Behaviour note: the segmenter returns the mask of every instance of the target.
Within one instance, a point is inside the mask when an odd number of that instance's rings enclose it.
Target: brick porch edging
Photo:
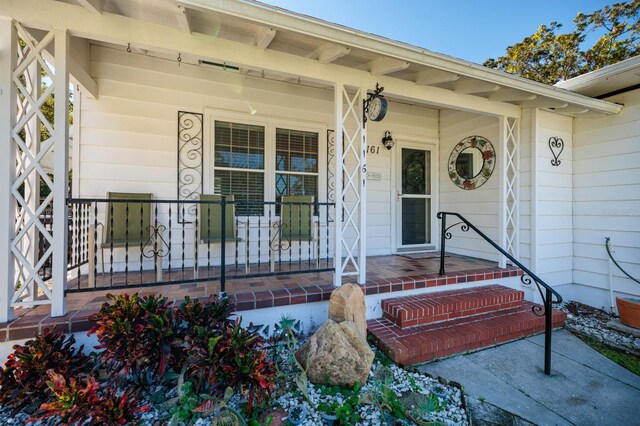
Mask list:
[[[480,269],[442,275],[422,275],[389,279],[370,280],[362,287],[366,295],[380,294],[434,287],[462,283],[519,276],[523,274],[522,270],[516,267],[508,267],[503,269],[497,268]],[[8,323],[0,323],[0,342],[30,338],[44,329],[54,327],[66,333],[84,332],[90,329],[93,324],[88,318],[99,310],[97,309],[71,310],[63,317],[52,317],[48,315],[24,315]],[[236,311],[242,311],[324,301],[328,301],[334,288],[331,284],[324,285],[233,294],[228,295]],[[161,286],[157,292],[161,294]],[[137,290],[132,286],[132,291]]]

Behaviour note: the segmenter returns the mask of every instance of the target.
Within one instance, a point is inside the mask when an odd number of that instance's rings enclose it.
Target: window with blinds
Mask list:
[[[228,195],[234,194],[236,203],[236,214],[240,216],[254,216],[263,214],[264,191],[265,145],[265,130],[263,126],[252,125],[220,121],[215,121],[214,190],[216,194]]]
[[[318,187],[318,143],[319,133],[277,128],[275,137],[276,141],[276,171],[275,175],[276,201],[281,201],[282,195],[312,195],[317,201]]]

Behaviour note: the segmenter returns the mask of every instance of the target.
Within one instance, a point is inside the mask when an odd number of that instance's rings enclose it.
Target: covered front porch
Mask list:
[[[532,219],[520,200],[533,205],[532,179],[524,165],[535,155],[532,132],[521,132],[521,123],[535,116],[522,109],[558,108],[570,114],[577,109],[607,109],[604,104],[473,66],[465,62],[371,35],[354,34],[341,27],[284,13],[274,16],[255,3],[168,2],[157,8],[146,8],[140,1],[140,14],[110,8],[105,13],[63,1],[25,0],[0,4],[0,51],[8,60],[2,62],[0,120],[4,172],[1,177],[0,230],[0,322],[8,322],[25,310],[62,318],[77,304],[88,303],[107,292],[165,288],[178,299],[192,291],[200,296],[218,291],[236,297],[256,291],[267,303],[294,298],[285,282],[324,299],[330,289],[353,280],[367,288],[382,288],[406,276],[410,282],[440,283],[429,254],[407,255],[440,249],[443,241],[436,213],[443,210],[463,213],[511,256],[532,259]],[[448,246],[450,262],[460,262],[460,271],[489,270],[488,275],[511,273],[505,258],[471,232],[454,239]],[[54,118],[43,114],[43,103],[53,100]],[[70,91],[74,120],[70,124]]]

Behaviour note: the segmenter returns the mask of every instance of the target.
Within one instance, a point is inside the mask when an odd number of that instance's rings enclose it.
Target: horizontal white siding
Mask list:
[[[594,289],[609,289],[609,261],[604,245],[606,237],[610,237],[615,251],[614,257],[632,276],[640,277],[640,89],[607,99],[625,105],[621,112],[614,116],[579,118],[575,120],[574,131],[574,251],[575,261],[573,282]],[[618,269],[613,267],[613,288],[618,293],[640,295],[640,286],[624,276]],[[609,302],[605,292],[601,292],[601,305],[608,308]],[[579,291],[575,295],[579,301]]]
[[[441,112],[440,131],[440,192],[440,210],[460,213],[496,242],[499,242],[499,231],[500,197],[499,193],[501,172],[500,167],[500,162],[497,163],[492,175],[484,185],[473,190],[465,190],[458,187],[449,179],[447,166],[449,155],[458,142],[469,136],[478,135],[487,138],[492,144],[496,151],[496,157],[500,158],[502,148],[499,138],[499,123],[497,118],[478,115],[465,112],[447,110]],[[499,256],[494,249],[471,230],[465,233],[458,227],[452,229],[453,238],[447,241],[447,250],[456,253],[497,261]],[[455,219],[450,217],[448,225],[455,223]]]
[[[554,286],[572,283],[573,265],[573,213],[572,209],[573,173],[573,151],[572,118],[538,110],[536,133],[537,153],[536,164],[537,168],[535,180],[537,189],[536,216],[536,248],[537,254],[536,273],[549,284]],[[564,148],[559,158],[560,166],[553,166],[551,162],[553,156],[549,146],[549,141],[551,137],[561,138],[564,142]]]
[[[78,195],[82,197],[104,197],[108,191],[149,192],[159,199],[176,199],[177,127],[177,112],[181,110],[202,113],[210,108],[261,120],[284,120],[329,129],[335,126],[333,91],[317,89],[247,76],[242,74],[184,64],[179,67],[176,62],[92,46],[91,51],[91,75],[99,84],[99,99],[82,99],[79,170],[74,170],[74,176],[80,183]],[[392,219],[395,205],[392,189],[395,185],[391,161],[392,155],[380,143],[386,129],[395,134],[411,135],[415,139],[436,139],[438,135],[438,111],[427,108],[392,102],[385,120],[379,123],[368,122],[368,144],[381,147],[379,153],[368,155],[368,171],[381,173],[381,180],[367,182],[367,226],[369,255],[390,254],[395,231]],[[205,144],[210,143],[210,130],[205,122],[204,135]],[[320,151],[326,151],[325,134],[320,134]],[[209,161],[205,157],[204,166],[205,175],[211,172]],[[325,165],[321,164],[320,169],[324,174]],[[319,193],[325,194],[322,186]]]

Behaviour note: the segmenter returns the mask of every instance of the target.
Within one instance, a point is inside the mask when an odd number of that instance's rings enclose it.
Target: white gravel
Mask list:
[[[640,353],[640,338],[634,336],[629,334],[610,329],[605,324],[615,318],[604,311],[576,302],[569,302],[561,304],[558,308],[568,313],[566,324],[567,329],[587,335],[599,341],[621,349],[636,353]]]

